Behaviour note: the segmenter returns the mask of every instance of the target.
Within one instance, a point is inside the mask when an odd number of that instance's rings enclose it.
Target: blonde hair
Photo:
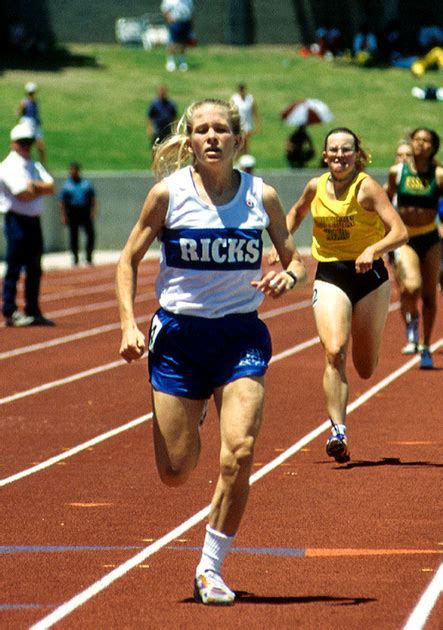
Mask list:
[[[153,162],[152,169],[155,175],[158,180],[181,168],[187,163],[192,161],[193,157],[188,145],[188,140],[191,135],[193,127],[193,116],[198,109],[207,104],[211,104],[224,110],[229,121],[230,127],[234,135],[240,135],[242,132],[239,112],[237,107],[233,103],[219,99],[208,98],[203,100],[195,101],[188,106],[185,112],[178,122],[174,133],[163,141],[154,145],[153,150]]]

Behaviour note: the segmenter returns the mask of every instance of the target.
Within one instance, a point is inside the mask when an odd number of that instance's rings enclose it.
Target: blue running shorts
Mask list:
[[[196,400],[208,399],[216,388],[242,377],[251,376],[262,376],[266,371],[272,352],[270,335],[266,325],[259,318],[257,312],[230,315],[220,318],[206,318],[184,315],[176,315],[160,308],[152,318],[149,335],[149,353],[148,360],[150,379],[153,388],[159,391]]]

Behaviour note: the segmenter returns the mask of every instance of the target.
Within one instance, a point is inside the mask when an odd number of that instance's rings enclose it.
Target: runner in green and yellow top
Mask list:
[[[337,128],[330,131],[325,138],[323,157],[328,167],[328,172],[309,181],[301,196],[288,213],[287,224],[290,232],[294,232],[310,209],[314,220],[312,253],[318,262],[313,295],[314,316],[319,336],[325,352],[325,366],[323,384],[332,431],[326,445],[327,454],[340,463],[348,461],[350,457],[346,428],[346,409],[348,397],[348,384],[346,374],[346,358],[351,334],[353,363],[361,378],[369,378],[375,370],[378,360],[379,348],[388,310],[390,290],[387,271],[383,262],[383,254],[405,243],[407,239],[407,230],[381,186],[362,170],[369,158],[355,133],[348,128]],[[274,250],[270,255],[270,263],[278,259]]]
[[[398,252],[396,263],[401,279],[400,293],[402,314],[407,323],[406,332],[408,342],[401,352],[411,354],[420,351],[421,369],[431,369],[433,364],[430,348],[431,336],[437,308],[437,290],[440,268],[440,242],[437,221],[438,200],[443,193],[443,168],[434,160],[440,145],[440,139],[437,133],[430,129],[421,127],[414,130],[411,135],[411,141],[413,160],[404,164],[396,164],[390,168],[387,193],[391,199],[397,194],[398,211],[408,229],[409,241]],[[420,296],[422,301],[423,343],[419,345],[419,304]]]

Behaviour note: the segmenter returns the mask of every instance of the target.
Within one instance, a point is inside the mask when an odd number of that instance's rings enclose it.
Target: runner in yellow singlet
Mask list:
[[[325,365],[323,384],[332,431],[326,445],[327,454],[340,463],[348,461],[350,456],[346,427],[346,409],[348,398],[348,383],[346,373],[346,358],[351,334],[353,363],[361,378],[369,378],[375,370],[378,360],[379,348],[388,310],[390,286],[382,255],[406,242],[407,231],[399,215],[394,209],[382,187],[363,171],[368,157],[355,133],[348,128],[335,128],[326,135],[323,156],[329,172],[310,180],[301,196],[288,213],[287,224],[290,232],[294,232],[310,210],[313,217],[313,234],[312,253],[318,262],[313,295],[314,316],[319,336],[325,352]],[[270,255],[270,263],[278,259],[273,250]]]

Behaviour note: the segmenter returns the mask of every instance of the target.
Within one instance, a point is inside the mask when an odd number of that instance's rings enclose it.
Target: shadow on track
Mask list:
[[[323,595],[303,596],[261,596],[245,591],[235,591],[236,595],[235,605],[242,604],[255,604],[278,605],[298,604],[325,603],[341,606],[356,606],[377,601],[375,598],[355,597],[336,597]],[[197,604],[193,598],[186,598],[179,603],[188,603]]]

